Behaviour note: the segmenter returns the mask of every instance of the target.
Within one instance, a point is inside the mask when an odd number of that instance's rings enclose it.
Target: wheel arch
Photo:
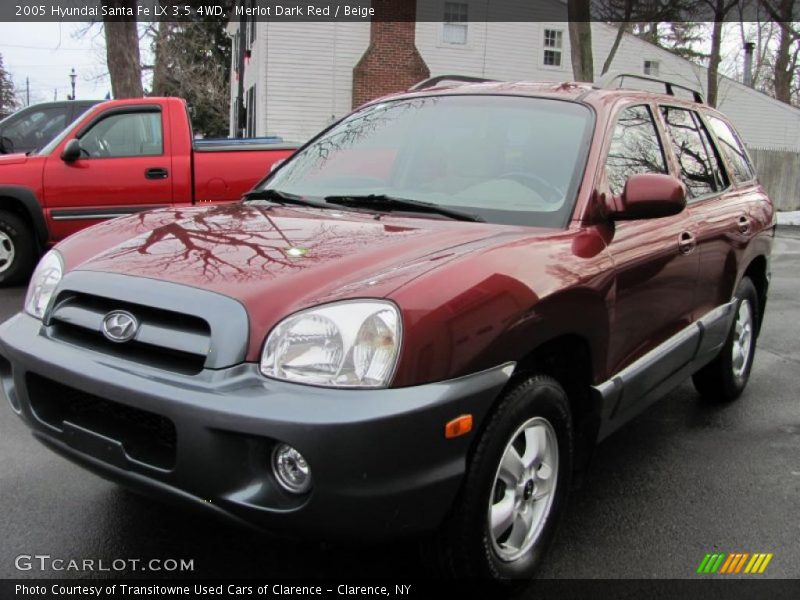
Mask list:
[[[758,298],[758,312],[757,333],[760,333],[762,323],[765,312],[769,283],[768,262],[766,256],[762,255],[755,256],[745,269],[742,276],[749,278],[755,286]]]
[[[17,186],[0,185],[0,210],[8,210],[18,215],[31,227],[40,250],[44,248],[49,239],[49,235],[43,210],[34,192],[28,188]]]
[[[594,359],[591,343],[587,337],[578,333],[569,332],[553,337],[534,348],[518,363],[508,385],[513,386],[525,379],[536,374],[548,375],[557,381],[564,389],[567,395],[573,422],[575,444],[574,465],[578,474],[587,467],[597,440],[600,424],[602,406],[597,395],[592,393],[592,387],[594,376]]]

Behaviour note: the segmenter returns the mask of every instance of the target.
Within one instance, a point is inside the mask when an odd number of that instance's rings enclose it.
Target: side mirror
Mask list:
[[[665,174],[644,173],[630,176],[626,183],[622,194],[611,199],[609,208],[611,218],[615,220],[628,220],[658,218],[675,215],[683,211],[686,205],[686,193],[683,184],[675,177]]]
[[[61,155],[61,159],[66,162],[73,162],[78,160],[81,156],[81,150],[80,141],[77,139],[71,139],[66,145]]]

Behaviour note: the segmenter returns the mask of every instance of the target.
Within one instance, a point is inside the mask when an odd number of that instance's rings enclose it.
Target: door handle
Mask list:
[[[745,234],[749,233],[751,226],[750,220],[747,216],[743,215],[738,218],[738,229],[741,234]]]
[[[145,170],[145,177],[148,179],[166,179],[168,176],[168,170],[165,168],[150,168]]]
[[[685,231],[680,234],[678,244],[678,248],[681,254],[690,254],[696,247],[696,238],[690,231]]]

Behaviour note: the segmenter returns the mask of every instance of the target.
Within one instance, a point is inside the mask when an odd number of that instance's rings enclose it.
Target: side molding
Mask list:
[[[714,309],[635,361],[608,380],[594,387],[594,394],[599,398],[601,406],[601,424],[597,441],[605,438],[671,390],[689,376],[713,360],[726,341],[733,319],[737,298]]]

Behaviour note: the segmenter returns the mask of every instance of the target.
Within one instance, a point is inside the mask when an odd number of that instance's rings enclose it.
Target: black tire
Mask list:
[[[16,214],[6,211],[0,211],[0,245],[4,246],[0,250],[0,287],[4,287],[25,282],[30,275],[36,263],[37,253],[34,236],[29,226]],[[9,250],[13,251],[13,257],[8,261],[8,254]]]
[[[703,400],[714,403],[732,402],[740,396],[747,384],[755,355],[757,334],[760,322],[760,309],[757,291],[750,278],[744,277],[737,288],[735,295],[737,300],[734,310],[734,317],[728,337],[719,354],[713,361],[693,375],[693,384]],[[740,315],[744,302],[749,308],[751,318],[749,326],[750,332],[746,345],[748,346],[746,359],[738,365],[734,359],[734,345],[742,346],[738,326],[742,322]]]
[[[538,375],[524,381],[509,391],[490,415],[469,462],[464,484],[450,516],[436,536],[428,545],[426,555],[435,561],[441,575],[456,578],[478,578],[510,583],[514,580],[529,579],[533,577],[553,537],[570,489],[573,461],[573,440],[572,423],[567,396],[560,384],[550,377]],[[549,423],[557,441],[557,468],[553,470],[557,475],[551,501],[542,508],[544,516],[537,534],[532,539],[532,546],[516,559],[504,560],[499,554],[498,543],[490,531],[490,498],[493,503],[499,502],[498,494],[500,463],[510,444],[522,426],[532,421]],[[537,504],[528,496],[529,510]],[[517,551],[523,551],[525,545],[521,544]],[[532,469],[544,469],[534,465]]]

